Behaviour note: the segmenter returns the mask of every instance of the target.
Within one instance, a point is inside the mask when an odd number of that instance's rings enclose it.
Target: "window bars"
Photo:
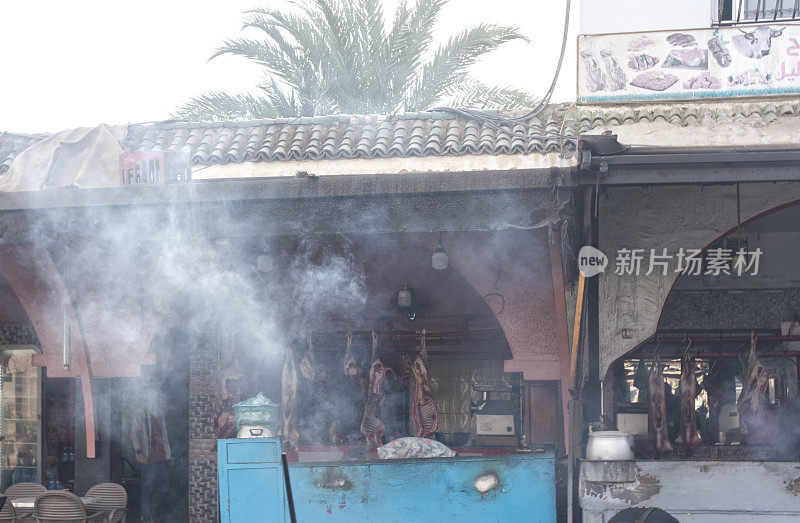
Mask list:
[[[800,21],[800,0],[719,0],[718,25],[727,25],[757,23],[765,23],[791,21]]]

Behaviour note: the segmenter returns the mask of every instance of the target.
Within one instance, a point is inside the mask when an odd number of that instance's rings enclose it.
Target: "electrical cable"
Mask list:
[[[489,115],[478,111],[467,109],[460,109],[448,107],[438,107],[431,110],[433,111],[448,112],[478,120],[488,124],[502,131],[501,125],[512,125],[526,122],[540,114],[548,105],[553,95],[565,54],[569,28],[569,20],[571,8],[571,0],[567,0],[565,14],[564,27],[559,58],[554,76],[550,86],[544,96],[533,109],[523,115],[515,117],[505,117]],[[547,133],[543,136],[528,135],[521,133],[511,133],[515,135],[520,135],[524,137],[539,138],[559,138],[568,139],[574,141],[576,137],[564,135],[558,133]]]
[[[559,59],[553,79],[547,93],[542,99],[539,104],[528,113],[519,117],[508,119],[512,121],[522,121],[527,120],[539,114],[550,101],[554,92],[560,74],[560,70],[564,59],[569,27],[569,21],[571,6],[571,0],[567,0],[565,13],[564,28]]]
[[[564,121],[558,133],[545,131],[538,134],[531,134],[519,132],[504,128],[503,126],[525,125],[533,127],[528,121],[541,113],[548,105],[553,95],[564,59],[569,28],[569,20],[571,9],[571,0],[566,0],[564,27],[559,58],[554,76],[546,94],[530,111],[523,115],[515,117],[505,117],[492,115],[476,110],[443,106],[430,109],[430,112],[444,112],[479,121],[491,127],[497,131],[506,133],[515,138],[534,139],[559,139],[572,143],[578,143],[575,136],[563,134]],[[144,132],[150,128],[180,121],[181,120],[170,119],[159,122],[148,122],[132,125],[143,125],[138,129],[134,131],[129,130],[123,141],[128,141],[130,137],[138,132]],[[315,109],[330,92],[341,85],[345,81],[341,79],[339,83],[329,86],[315,101],[313,108]],[[356,69],[357,71],[363,68],[376,52],[377,48],[372,51]],[[304,116],[300,115],[282,125],[281,129],[293,124]],[[211,164],[197,169],[198,171],[211,166]]]

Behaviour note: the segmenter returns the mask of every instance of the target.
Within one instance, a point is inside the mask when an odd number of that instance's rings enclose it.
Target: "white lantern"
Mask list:
[[[440,235],[437,249],[433,252],[432,257],[432,267],[436,270],[444,270],[448,268],[449,257],[447,253],[443,248],[442,243],[442,237],[440,232]]]
[[[397,297],[397,305],[402,308],[406,308],[411,306],[412,302],[412,293],[405,282],[402,287],[398,292]]]

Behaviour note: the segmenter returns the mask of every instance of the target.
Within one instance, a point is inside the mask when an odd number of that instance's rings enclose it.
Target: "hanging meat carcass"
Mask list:
[[[308,351],[301,361],[300,368],[302,374],[308,381],[313,381],[315,377],[316,367],[316,360],[310,331],[308,334],[307,332]]]
[[[698,434],[695,407],[695,401],[697,394],[697,384],[694,373],[694,359],[687,353],[682,360],[681,366],[680,391],[680,432],[676,440],[676,444],[689,448],[697,447],[701,442],[700,434]]]
[[[245,374],[238,368],[232,345],[232,336],[226,336],[226,344],[220,354],[217,371],[218,380],[214,402],[212,406],[213,426],[217,439],[236,438],[237,429],[233,405],[246,399],[247,383]]]
[[[366,437],[369,448],[375,448],[383,444],[383,437],[385,434],[385,427],[379,416],[379,411],[385,395],[384,386],[387,369],[380,360],[377,355],[377,335],[373,330],[372,337],[372,362],[369,375],[369,382],[368,393],[365,410],[361,425],[361,433]]]
[[[405,353],[401,355],[401,356],[399,361],[397,365],[396,374],[396,379],[397,383],[405,383],[408,381],[411,370],[410,371],[411,366],[410,353]]]
[[[344,360],[344,371],[345,375],[349,378],[355,378],[358,374],[358,365],[357,361],[352,352],[352,334],[349,330],[347,333],[347,339],[345,355]]]
[[[282,381],[281,402],[282,424],[281,434],[283,437],[286,450],[296,450],[299,439],[297,407],[298,377],[293,352],[291,348],[287,348],[286,357],[282,373]]]
[[[648,387],[648,397],[649,401],[648,418],[648,431],[650,440],[653,444],[656,451],[660,453],[672,451],[672,446],[669,440],[667,425],[665,387],[665,382],[660,363],[659,363],[657,356],[654,360],[650,373]]]
[[[753,428],[760,414],[764,404],[764,400],[768,383],[768,377],[765,367],[756,354],[756,342],[755,333],[751,331],[751,344],[747,367],[745,368],[744,381],[743,387],[737,403],[740,425],[740,433],[747,434]]]
[[[436,403],[433,397],[431,390],[425,361],[426,362],[428,355],[426,341],[426,332],[423,328],[421,338],[421,351],[413,363],[412,368],[415,383],[413,392],[412,415],[416,437],[426,438],[437,430],[438,414]]]

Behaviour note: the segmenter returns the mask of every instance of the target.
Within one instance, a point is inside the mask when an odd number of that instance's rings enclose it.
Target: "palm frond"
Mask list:
[[[433,28],[441,10],[448,0],[418,0],[413,9],[409,10],[404,0],[397,7],[389,40],[390,54],[389,59],[392,90],[396,97],[400,98],[399,102],[402,104],[402,99],[417,77],[423,59],[433,40]]]
[[[424,65],[409,96],[409,104],[415,105],[419,108],[427,108],[436,103],[441,94],[452,86],[457,84],[465,79],[465,70],[476,63],[483,56],[505,43],[517,40],[527,41],[526,37],[515,27],[490,24],[482,24],[467,29],[452,38],[438,50],[432,60]]]
[[[244,14],[243,25],[257,36],[226,39],[210,58],[226,54],[240,56],[262,68],[266,77],[257,95],[210,92],[190,100],[175,112],[182,118],[219,120],[337,113],[389,113],[425,109],[442,102],[469,108],[533,106],[533,97],[521,90],[489,86],[470,77],[469,70],[478,60],[507,42],[527,39],[514,27],[483,24],[463,30],[439,48],[428,61],[435,25],[447,0],[399,0],[390,25],[386,25],[382,0],[289,0],[289,6],[252,9]]]
[[[271,106],[275,109],[276,114],[283,117],[298,116],[312,116],[314,113],[314,101],[309,99],[298,93],[293,89],[288,89],[276,81],[274,77],[268,76],[263,83],[258,86]]]
[[[269,41],[261,41],[245,38],[234,38],[225,41],[215,52],[210,59],[215,58],[224,54],[229,54],[243,57],[264,67],[272,74],[279,76],[288,82],[299,74],[299,63]]]
[[[466,78],[465,80],[450,87],[438,102],[452,107],[474,109],[510,109],[534,107],[539,101],[531,94],[522,90],[506,87],[497,87],[487,85],[474,78]]]
[[[288,116],[279,112],[267,99],[247,94],[232,94],[220,92],[209,92],[194,98],[187,102],[176,110],[172,117],[192,121],[220,121],[274,118],[280,116]]]

